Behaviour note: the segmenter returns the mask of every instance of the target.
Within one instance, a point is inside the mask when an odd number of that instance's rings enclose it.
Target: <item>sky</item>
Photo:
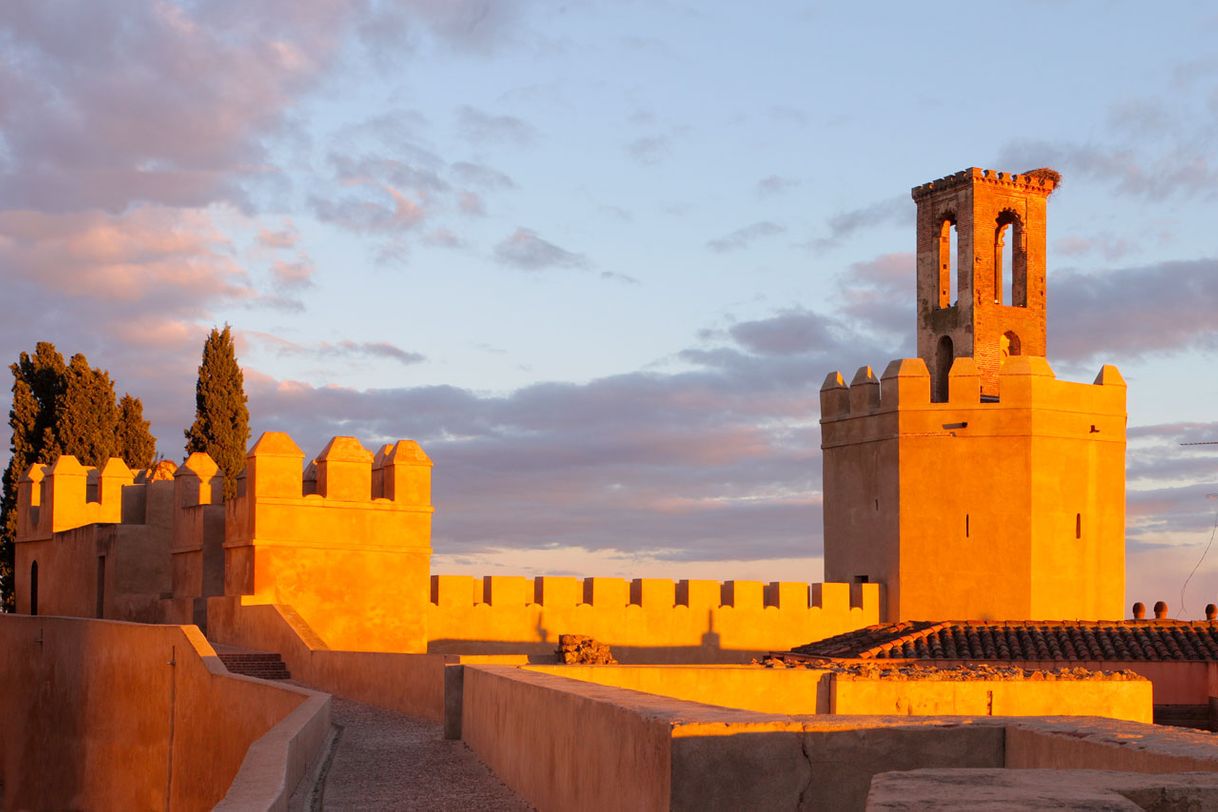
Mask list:
[[[5,0],[0,10],[0,353],[6,364],[44,339],[111,371],[119,389],[141,397],[165,458],[181,459],[202,342],[213,325],[233,326],[255,432],[285,430],[311,455],[333,434],[355,435],[370,449],[395,438],[417,438],[434,461],[434,572],[820,581],[823,575],[818,390],[827,373],[914,354],[914,186],[973,165],[1015,172],[1051,165],[1064,177],[1048,204],[1049,359],[1059,377],[1090,382],[1103,363],[1118,364],[1129,384],[1127,602],[1167,600],[1176,616],[1195,616],[1218,595],[1218,548],[1203,557],[1218,517],[1218,446],[1179,444],[1218,440],[1218,317],[1218,14],[1210,3],[1053,2],[897,4],[474,0]]]

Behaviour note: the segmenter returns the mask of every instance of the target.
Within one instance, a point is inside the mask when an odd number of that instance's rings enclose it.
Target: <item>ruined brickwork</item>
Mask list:
[[[982,395],[998,396],[998,375],[1003,359],[1012,355],[1046,356],[1045,220],[1047,198],[1057,186],[1058,174],[1046,169],[1020,175],[972,168],[914,188],[911,193],[917,205],[917,353],[927,362],[932,378],[932,390],[939,400],[954,356],[973,357],[980,373]],[[1003,248],[1009,244],[1012,268],[1002,268]],[[953,266],[957,272],[955,299],[951,298]],[[950,249],[953,229],[958,243],[954,257]],[[1003,292],[1009,286],[1010,301]]]
[[[1058,381],[1045,359],[1044,211],[1057,177],[1050,169],[1018,176],[974,168],[913,189],[918,208],[918,358],[893,361],[879,380],[869,366],[859,369],[848,386],[839,372],[829,373],[821,390],[826,579],[884,583],[887,620],[978,619],[1113,619],[1123,617],[1126,386],[1115,366],[1104,366],[1092,385]],[[1023,257],[1016,251],[1015,304],[995,301],[998,238],[1021,240]],[[959,302],[947,302],[946,262],[939,237],[947,223],[959,231]]]

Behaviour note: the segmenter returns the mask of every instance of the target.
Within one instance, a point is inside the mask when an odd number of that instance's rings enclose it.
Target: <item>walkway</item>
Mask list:
[[[441,725],[334,696],[332,700],[332,722],[342,727],[324,783],[323,810],[530,810],[529,806],[504,785],[461,741],[444,740]]]

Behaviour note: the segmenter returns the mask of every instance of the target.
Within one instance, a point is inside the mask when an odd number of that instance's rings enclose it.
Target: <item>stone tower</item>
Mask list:
[[[1061,177],[1050,168],[1015,174],[972,168],[914,188],[911,194],[917,205],[917,282],[918,314],[917,353],[930,367],[934,400],[946,399],[947,376],[955,356],[974,357],[980,374],[983,397],[997,396],[998,373],[1004,358],[1016,355],[1046,356],[1045,237],[1046,202]],[[953,235],[957,246],[954,253],[951,249]]]
[[[848,386],[839,371],[828,374],[821,391],[825,575],[828,580],[883,583],[885,620],[1009,619],[1117,619],[1124,615],[1125,384],[1115,366],[1103,366],[1092,385],[1058,381],[1045,359],[1045,204],[1059,177],[1049,169],[1018,175],[970,169],[912,190],[918,206],[918,358],[893,361],[879,379],[868,366],[858,370]],[[951,302],[951,228],[958,230],[959,298]],[[1009,270],[1001,262],[1005,241],[1013,241]]]

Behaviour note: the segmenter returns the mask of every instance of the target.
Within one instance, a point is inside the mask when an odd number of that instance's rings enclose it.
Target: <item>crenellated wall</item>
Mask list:
[[[53,466],[33,465],[18,485],[18,528],[14,547],[17,612],[86,617],[104,617],[157,623],[162,617],[161,600],[169,595],[172,585],[167,547],[174,520],[173,482],[139,480],[120,459],[112,459],[100,470],[83,466],[71,455],[62,455]]]
[[[1044,358],[1016,355],[1000,368],[998,399],[983,396],[975,360],[959,357],[950,370],[948,400],[932,403],[930,376],[922,359],[893,360],[878,381],[869,366],[861,368],[847,387],[840,373],[830,373],[821,389],[826,579],[851,581],[862,577],[887,584],[885,619],[1109,619],[1124,615],[1124,520],[1125,384],[1115,366],[1103,366],[1093,385],[1058,381]]]
[[[809,583],[602,578],[430,576],[431,462],[416,442],[402,440],[369,453],[354,437],[334,437],[311,462],[287,434],[268,431],[251,447],[235,498],[224,502],[221,472],[207,454],[192,454],[168,481],[138,482],[118,459],[92,474],[67,456],[50,468],[35,465],[20,485],[18,609],[29,612],[33,561],[39,565],[39,612],[173,623],[207,623],[207,599],[225,595],[247,606],[272,604],[289,611],[320,645],[334,651],[552,656],[560,633],[586,634],[611,645],[625,662],[739,662],[881,621],[880,584]]]
[[[304,454],[286,433],[265,432],[250,450],[237,496],[226,505],[224,592],[249,604],[289,604],[331,648],[361,651],[426,652],[427,645],[426,611],[430,554],[431,503],[430,498],[431,461],[416,443],[404,440],[383,447],[375,456],[352,437],[334,437],[310,465],[310,479],[306,482],[303,467]]]
[[[799,640],[815,640],[877,623],[880,616],[880,584],[774,582],[603,578],[435,575],[431,579],[431,602],[428,607],[429,651],[438,653],[523,652],[538,655],[552,654],[560,634],[584,634],[609,644],[622,662],[745,662],[762,653],[793,648]]]

